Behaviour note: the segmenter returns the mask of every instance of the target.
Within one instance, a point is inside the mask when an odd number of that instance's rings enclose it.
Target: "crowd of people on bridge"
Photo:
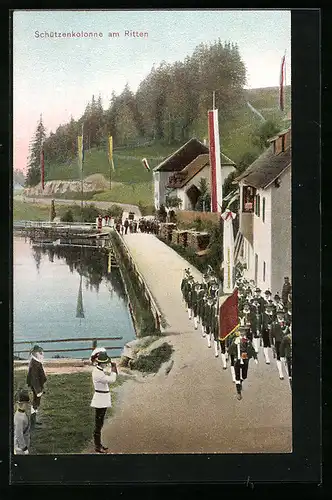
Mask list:
[[[276,360],[277,372],[280,380],[284,379],[285,375],[289,377],[290,387],[292,386],[292,319],[291,286],[289,278],[285,276],[281,297],[276,293],[273,298],[270,290],[265,290],[263,296],[261,290],[256,286],[254,281],[250,281],[245,278],[240,270],[236,270],[236,286],[238,293],[238,326],[224,339],[220,339],[219,300],[222,290],[222,285],[214,274],[211,267],[203,276],[203,282],[195,281],[188,267],[184,272],[184,276],[181,283],[182,296],[188,313],[189,319],[193,319],[195,331],[200,323],[202,337],[207,339],[207,345],[210,349],[213,341],[215,358],[221,356],[223,370],[228,368],[227,364],[230,360],[230,368],[238,399],[242,399],[242,385],[248,374],[249,360],[254,359],[258,364],[258,356],[262,349],[266,365],[271,365],[270,350]]]
[[[131,233],[138,233],[159,234],[160,222],[156,219],[147,219],[142,216],[139,220],[126,218],[123,222],[122,219],[118,219],[115,223],[115,227],[117,231],[120,235]]]

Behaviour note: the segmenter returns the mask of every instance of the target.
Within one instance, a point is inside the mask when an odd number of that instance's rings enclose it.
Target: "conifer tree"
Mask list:
[[[30,144],[28,162],[27,168],[28,167],[26,179],[26,186],[35,186],[39,183],[41,179],[40,164],[40,160],[42,145],[46,137],[46,131],[42,119],[42,114],[40,117],[34,137]]]

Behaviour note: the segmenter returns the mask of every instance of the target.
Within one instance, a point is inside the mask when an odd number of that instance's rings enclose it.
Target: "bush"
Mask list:
[[[62,216],[60,220],[62,221],[60,222],[74,222],[74,218],[73,213],[71,209],[67,209]]]
[[[109,208],[103,212],[103,215],[105,215],[116,218],[122,218],[123,210],[119,205],[114,204]]]
[[[139,201],[138,204],[139,209],[142,215],[142,216],[151,215],[155,215],[156,211],[154,206],[152,205],[145,205],[143,202]]]
[[[132,360],[130,364],[131,369],[151,373],[157,373],[163,363],[169,360],[174,350],[171,345],[166,342],[165,341],[162,345],[154,349],[148,354],[139,356],[136,360]]]

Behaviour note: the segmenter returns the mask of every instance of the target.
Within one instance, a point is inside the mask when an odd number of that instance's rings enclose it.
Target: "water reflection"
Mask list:
[[[103,279],[111,285],[111,290],[114,290],[118,297],[127,302],[127,297],[120,274],[117,268],[112,268],[110,273],[108,273],[108,253],[103,249],[89,248],[85,247],[55,246],[38,246],[31,242],[32,252],[36,265],[37,271],[40,272],[40,266],[42,255],[47,255],[50,263],[54,263],[54,259],[60,260],[64,260],[68,266],[71,273],[78,272],[81,276],[85,277],[85,286],[86,290],[94,290],[98,292],[101,283]]]
[[[118,268],[112,267],[108,273],[108,252],[104,249],[63,246],[38,246],[25,238],[14,236],[14,302],[13,306],[14,318],[14,350],[25,359],[31,342],[41,344],[48,358],[57,356],[79,358],[88,356],[92,343],[85,339],[101,338],[98,344],[110,348],[111,356],[119,356],[125,343],[135,338],[135,331],[133,326],[124,285]],[[74,339],[78,340],[58,343],[58,339]],[[26,343],[15,346],[17,341]],[[113,337],[122,337],[118,340],[112,340]],[[72,350],[67,353],[63,350],[68,348]]]

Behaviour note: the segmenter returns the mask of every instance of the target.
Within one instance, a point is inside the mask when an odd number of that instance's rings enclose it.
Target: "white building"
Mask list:
[[[280,133],[269,141],[271,146],[243,172],[235,181],[239,183],[240,197],[239,232],[236,239],[235,250],[235,259],[246,264],[245,277],[255,281],[256,285],[264,292],[267,288],[273,293],[281,293],[284,277],[288,276],[291,280],[291,128]]]
[[[154,194],[155,208],[159,209],[161,204],[165,204],[166,194],[170,193],[171,196],[178,197],[182,200],[181,210],[194,210],[196,204],[200,193],[199,187],[201,178],[205,178],[209,187],[210,185],[210,175],[209,148],[204,144],[193,138],[164,160],[153,170],[154,186]],[[222,154],[222,184],[230,173],[236,169],[234,162]]]

